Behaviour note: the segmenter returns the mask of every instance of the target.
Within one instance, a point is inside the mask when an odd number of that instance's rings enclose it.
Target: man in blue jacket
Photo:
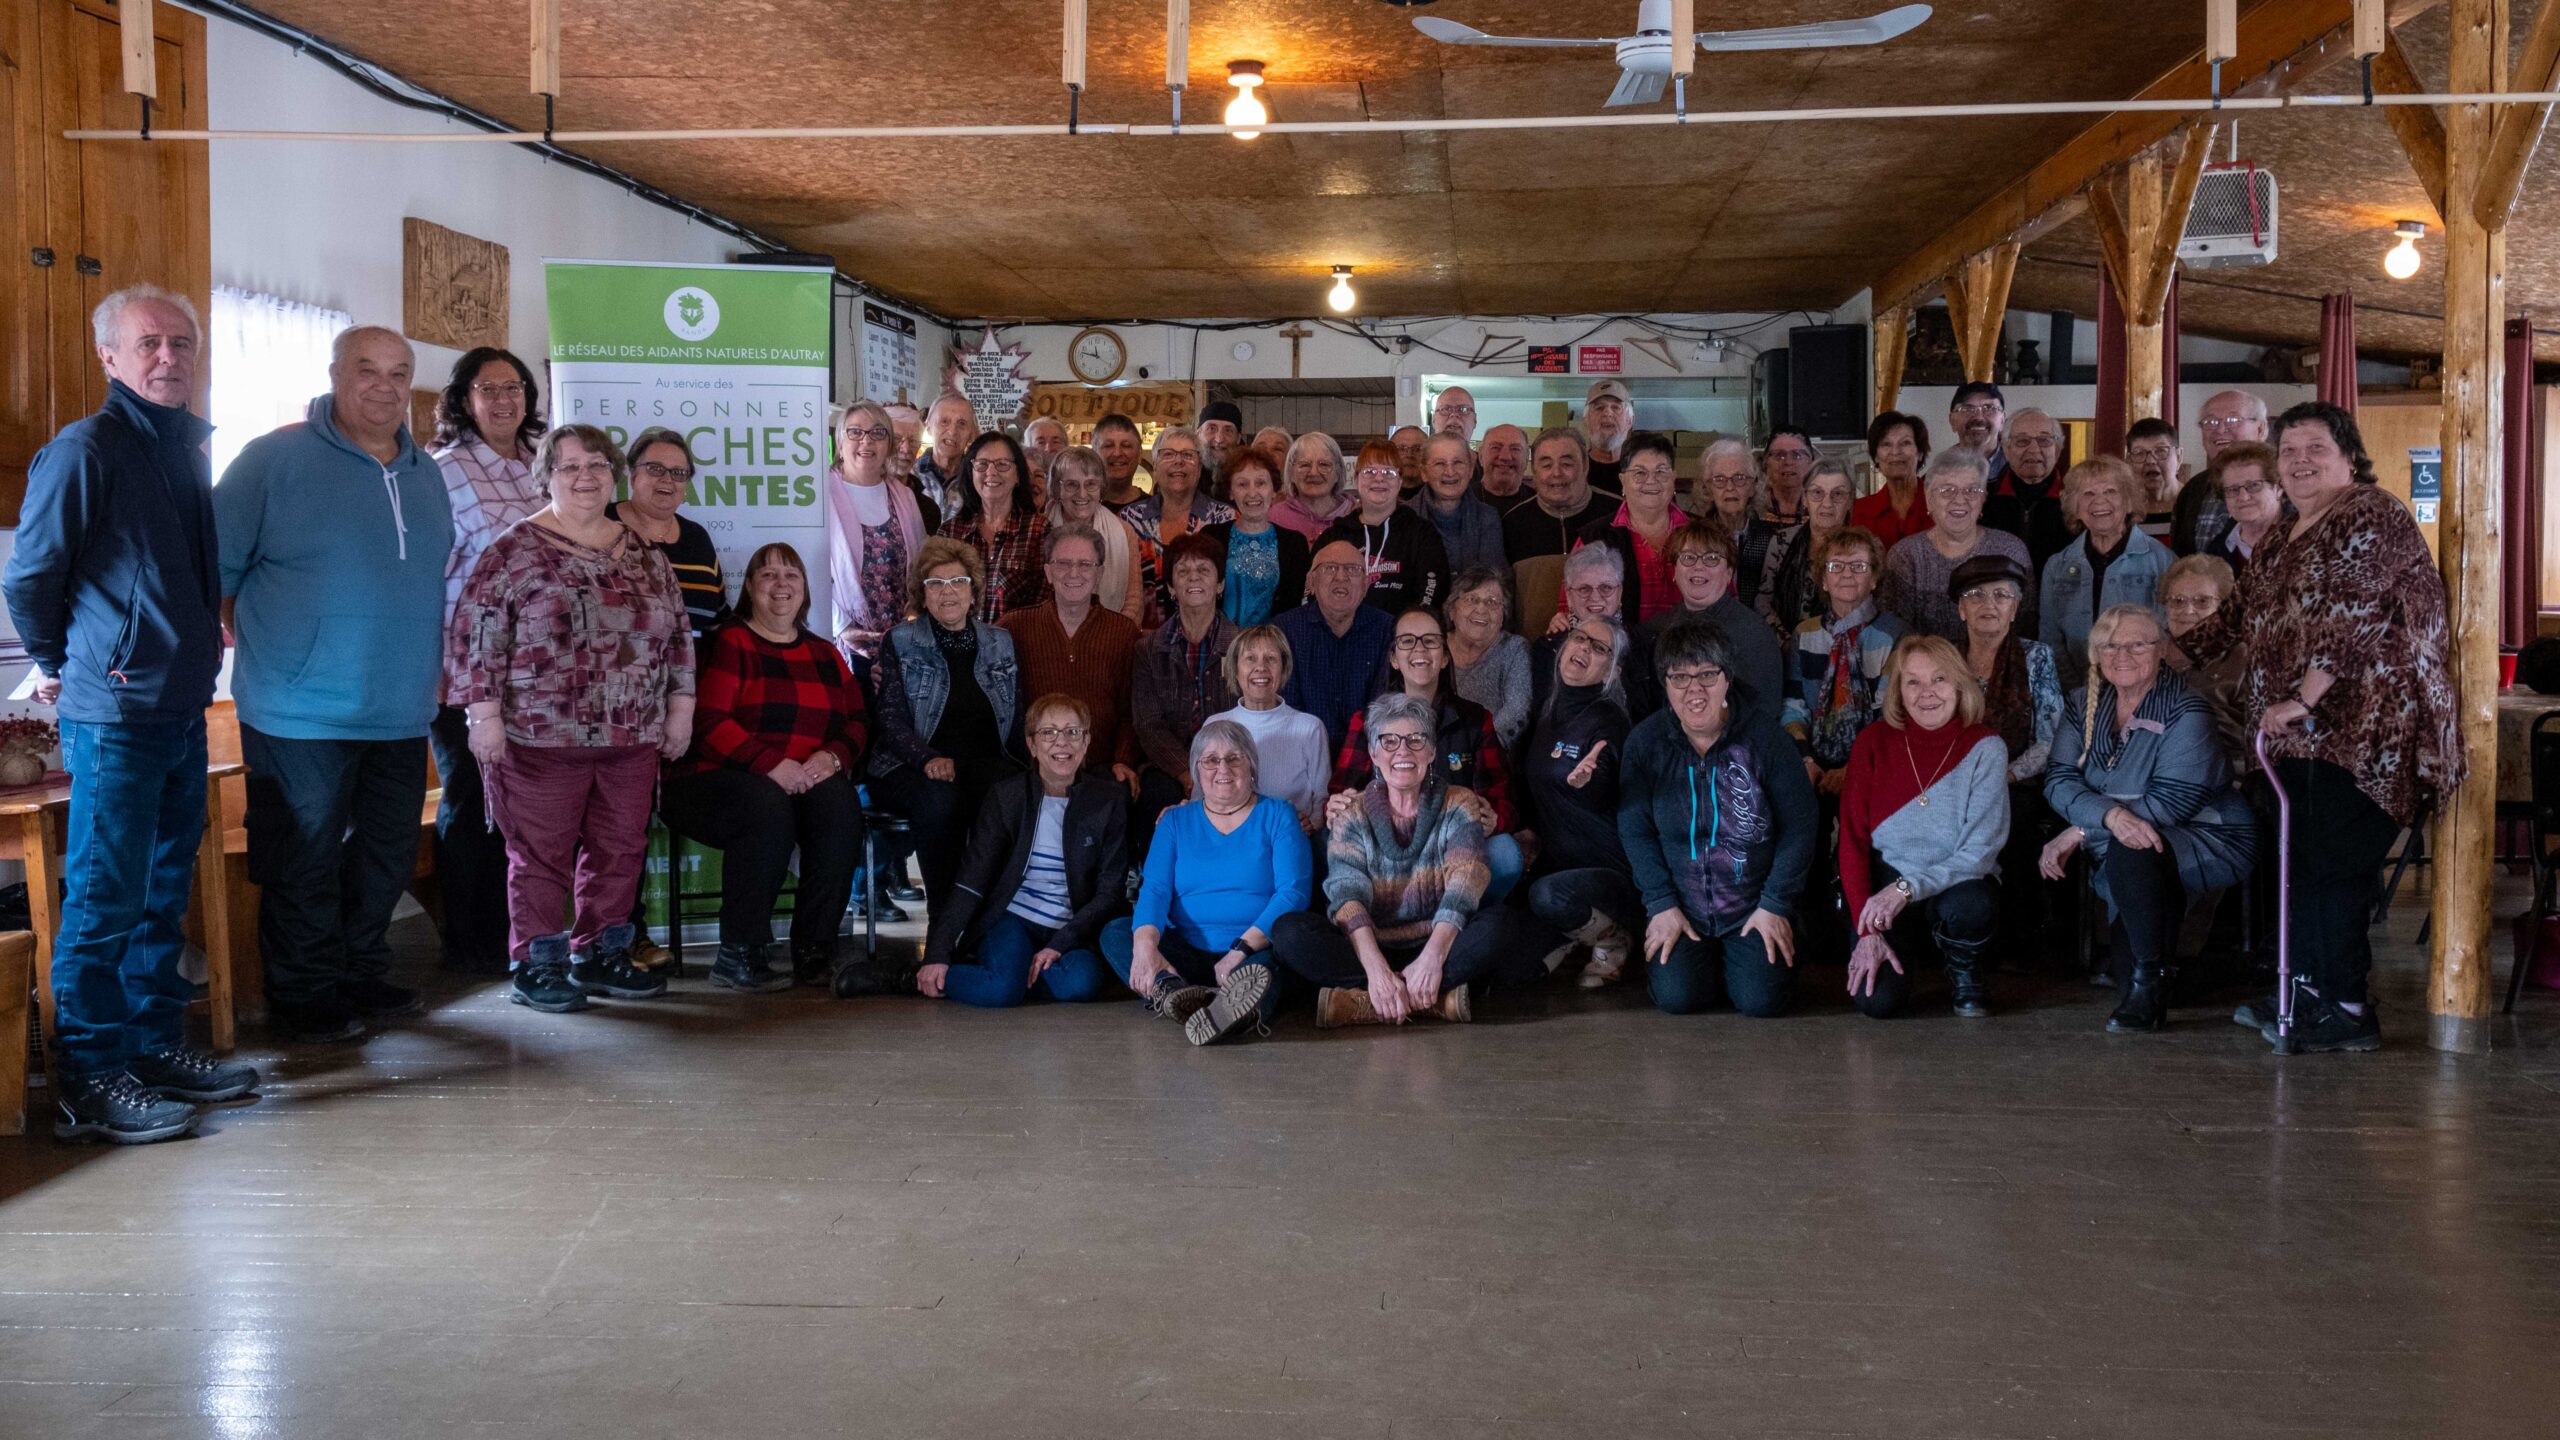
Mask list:
[[[205,820],[206,719],[221,661],[216,540],[205,445],[212,427],[191,412],[199,339],[196,314],[186,299],[144,284],[113,293],[94,312],[94,334],[110,387],[100,411],[67,427],[35,457],[4,582],[7,608],[41,676],[36,698],[54,704],[72,789],[67,824],[66,889],[52,971],[56,1002],[58,1136],[136,1143],[172,1138],[194,1129],[198,1103],[234,1099],[256,1088],[258,1072],[184,1047],[182,1022],[191,987],[179,976],[183,921]]]
[[[413,871],[428,768],[425,737],[438,704],[445,565],[454,540],[451,513],[440,469],[413,441],[407,426],[414,355],[397,332],[361,326],[338,336],[330,369],[332,391],[311,401],[306,420],[251,441],[215,488],[222,593],[233,601],[234,689],[248,774],[250,870],[260,885],[259,934],[271,1012],[284,1036],[305,1044],[358,1038],[367,1020],[415,1011],[417,992],[388,983],[388,923]]]

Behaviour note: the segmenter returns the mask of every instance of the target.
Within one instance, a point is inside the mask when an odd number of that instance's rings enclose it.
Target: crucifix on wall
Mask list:
[[[1315,332],[1301,322],[1294,322],[1277,333],[1291,342],[1292,379],[1301,378],[1301,346],[1304,339],[1311,338]]]

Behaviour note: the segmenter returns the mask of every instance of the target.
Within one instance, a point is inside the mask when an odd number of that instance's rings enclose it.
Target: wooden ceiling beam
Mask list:
[[[1944,277],[1946,301],[1966,381],[1990,381],[1994,376],[2000,336],[2020,247],[2016,242],[2005,242],[1966,258],[1963,264]]]
[[[1873,362],[1875,381],[1874,413],[1881,414],[1896,408],[1908,353],[1909,311],[1905,306],[1889,306],[1875,311],[1872,323]]]
[[[2163,321],[2168,290],[2178,268],[2177,247],[2182,242],[2184,226],[2202,171],[2208,160],[2219,126],[2209,123],[2189,129],[2177,164],[2160,195],[2160,210],[2141,288],[2128,296],[2141,323],[2157,324]]]
[[[2118,112],[2094,124],[1881,275],[1872,284],[1878,305],[1901,302],[1933,285],[1968,257],[2003,243],[2035,238],[2031,231],[2057,206],[2071,201],[2101,172],[2127,161],[2173,133],[2189,118],[2174,113]],[[2225,68],[2250,80],[2225,94],[2271,93],[2294,88],[2348,55],[2353,35],[2352,0],[2264,0],[2240,18],[2236,59]],[[2200,50],[2140,91],[2140,99],[2193,97],[2211,94],[2211,67]],[[2394,25],[2434,7],[2441,0],[2401,0],[2390,9]]]
[[[2446,215],[2446,134],[2442,112],[2439,106],[2393,105],[2382,109],[2439,219]],[[2396,35],[2387,37],[2373,64],[2373,84],[2377,93],[2409,95],[2432,93],[2417,75]]]
[[[2132,266],[2135,262],[2133,248],[2122,206],[2116,197],[2112,182],[2106,176],[2092,182],[2087,194],[2088,216],[2096,230],[2103,261],[2119,295],[2133,295],[2139,288]]]
[[[531,43],[530,88],[533,94],[558,97],[562,86],[562,69],[560,43],[561,27],[561,0],[531,0]]]
[[[2488,151],[2477,180],[2475,215],[2482,225],[2493,231],[2504,230],[2553,107],[2549,103],[2507,105],[2499,107]],[[2560,77],[2560,3],[2546,0],[2537,11],[2520,58],[2508,81],[2511,89],[2547,92]]]

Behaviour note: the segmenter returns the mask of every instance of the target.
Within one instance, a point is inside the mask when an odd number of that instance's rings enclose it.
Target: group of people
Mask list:
[[[389,919],[410,875],[432,748],[447,960],[511,971],[511,999],[555,1014],[666,991],[638,895],[651,818],[723,857],[716,986],[925,996],[993,1007],[1130,994],[1204,1045],[1307,1008],[1319,1026],[1469,1018],[1487,997],[1571,969],[1585,988],[1642,980],[1657,1007],[1777,1016],[1797,1003],[1800,958],[1842,962],[1857,1010],[1902,1014],[1937,966],[1958,1015],[1987,1016],[1994,951],[2036,947],[2045,905],[2081,851],[2121,975],[2112,1031],[2160,1029],[2183,924],[2261,864],[2267,820],[2243,784],[2251,735],[2264,730],[2292,804],[2300,1044],[2353,1051],[2378,1045],[2363,917],[2388,843],[2459,779],[2441,583],[2407,510],[2379,489],[2350,415],[2223,394],[2202,415],[2203,469],[2181,481],[2176,431],[2146,420],[2118,456],[2066,461],[2063,426],[1979,383],[1957,392],[1943,449],[1920,417],[1888,411],[1867,432],[1873,493],[1799,430],[1710,445],[1689,488],[1673,441],[1639,429],[1624,385],[1595,383],[1577,427],[1478,429],[1472,395],[1440,391],[1430,423],[1359,445],[1244,426],[1223,401],[1153,439],[1115,415],[1078,447],[1054,421],[981,433],[966,402],[847,405],[833,421],[823,557],[767,543],[730,586],[708,532],[681,512],[696,464],[681,434],[545,425],[533,369],[500,348],[467,352],[442,385],[429,447],[406,428],[414,356],[391,330],[348,330],[305,421],[253,441],[215,485],[193,414],[196,319],[181,298],[134,286],[95,313],[109,400],[38,456],[5,598],[58,710],[74,793],[57,985],[60,1133],[124,1141],[185,1133],[200,1105],[249,1093],[257,1074],[184,1045],[178,935],[203,811],[205,716],[229,633],[267,989],[280,1035],[309,1044],[348,1039],[420,1002],[387,978]],[[894,918],[902,901],[927,911],[920,961],[840,954],[850,907]],[[877,871],[859,877],[868,814],[898,817],[876,841]],[[812,565],[824,565],[830,613],[812,617]]]

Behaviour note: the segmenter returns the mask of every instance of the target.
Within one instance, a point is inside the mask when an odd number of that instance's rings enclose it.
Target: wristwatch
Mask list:
[[[1893,888],[1900,892],[1907,901],[1913,896],[1913,891],[1907,879],[1898,878],[1892,882]]]

